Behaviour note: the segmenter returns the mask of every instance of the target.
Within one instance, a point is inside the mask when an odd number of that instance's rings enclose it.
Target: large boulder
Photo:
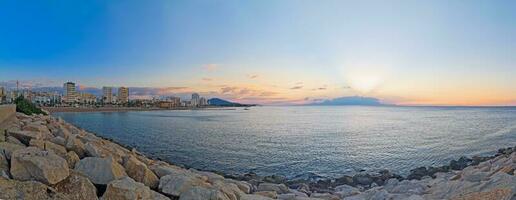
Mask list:
[[[58,183],[54,187],[57,192],[63,193],[68,195],[71,200],[93,200],[97,199],[96,189],[92,182],[87,178],[85,176],[78,173],[74,171],[71,171],[70,175],[64,180]]]
[[[289,191],[288,187],[286,185],[282,184],[264,183],[262,183],[258,185],[257,191],[274,191],[279,194],[281,194],[288,193]]]
[[[114,180],[119,179],[127,175],[123,167],[111,158],[86,157],[78,162],[75,167],[76,171],[80,172],[89,178],[94,184],[98,184],[105,185]]]
[[[347,185],[342,185],[335,187],[335,194],[336,194],[341,198],[343,198],[355,195],[360,194],[360,190],[354,187]]]
[[[0,178],[0,199],[6,199],[12,200],[10,199],[37,200],[61,200],[70,199],[65,195],[57,192],[53,189],[49,187],[42,183],[35,181],[20,181],[9,179]]]
[[[73,151],[81,158],[85,157],[86,153],[85,152],[85,145],[78,139],[77,139],[75,135],[68,137],[65,147],[68,151]]]
[[[11,143],[25,146],[25,144],[24,144],[16,138],[12,136],[7,136],[5,140],[7,142]]]
[[[133,200],[142,199],[151,199],[151,190],[147,187],[141,183],[135,181],[129,177],[126,177],[113,181],[108,184],[105,192],[102,197],[103,200],[112,200],[135,199]]]
[[[66,140],[63,138],[59,136],[55,137],[54,137],[50,139],[49,140],[49,141],[55,144],[61,145],[62,146],[66,146]]]
[[[167,175],[174,173],[178,173],[180,171],[187,172],[184,169],[176,166],[167,164],[161,161],[159,161],[149,166],[149,170],[150,169],[160,178]]]
[[[35,139],[43,139],[45,138],[42,132],[36,131],[25,131],[13,130],[9,130],[8,132],[8,136],[10,136],[14,137],[24,144],[29,146],[30,140]]]
[[[202,179],[194,175],[186,173],[173,173],[168,175],[161,177],[159,184],[159,190],[163,193],[174,196],[179,196],[184,192],[195,186],[204,186],[208,187],[211,186]]]
[[[91,141],[86,143],[85,148],[85,152],[87,156],[92,157],[112,157],[116,161],[120,163],[123,163],[123,158],[127,156],[130,152],[126,149],[123,148],[118,145],[108,141],[103,140],[99,140],[97,141]]]
[[[9,178],[9,162],[4,154],[4,152],[0,150],[0,177]]]
[[[27,131],[31,131],[40,132],[44,134],[45,135],[49,135],[50,133],[50,131],[47,126],[41,124],[44,124],[41,122],[34,122],[29,124],[28,124],[23,127],[22,130]]]
[[[373,179],[371,175],[365,173],[361,173],[353,176],[353,180],[355,184],[364,185],[369,185],[373,183]]]
[[[251,194],[246,194],[242,196],[240,200],[272,200],[272,198],[266,197],[261,195]]]
[[[77,162],[81,161],[80,160],[79,156],[74,152],[72,151],[68,151],[70,152],[66,153],[65,157],[64,157],[67,162],[69,166],[69,168],[74,169]]]
[[[37,147],[43,150],[50,151],[51,151],[64,158],[67,152],[67,151],[65,148],[65,147],[58,145],[48,141],[46,141],[39,139],[33,139],[29,142],[29,146],[32,146]]]
[[[59,182],[65,179],[69,174],[68,164],[67,164],[66,160],[62,158],[54,153],[49,151],[43,151],[35,147],[28,147],[26,148],[15,151],[12,155],[10,172],[13,178],[15,179],[24,181],[29,180],[34,180],[42,182],[48,184],[54,184]]]
[[[231,200],[221,192],[219,190],[211,189],[206,188],[198,186],[196,186],[191,188],[186,191],[180,196],[179,200],[214,200]]]
[[[136,181],[142,183],[147,186],[154,189],[157,189],[159,184],[159,180],[155,174],[142,162],[137,159],[133,156],[130,156],[125,159],[124,164],[125,169],[128,175]]]
[[[25,147],[26,146],[11,143],[5,142],[0,142],[0,151],[3,151],[6,158],[10,160],[11,158],[12,152],[13,152],[20,149],[24,149]]]

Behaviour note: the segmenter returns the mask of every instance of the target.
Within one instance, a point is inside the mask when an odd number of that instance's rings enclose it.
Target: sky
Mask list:
[[[152,88],[167,94],[197,92],[210,97],[221,97],[245,103],[255,103],[275,105],[306,103],[345,96],[365,96],[379,98],[382,102],[403,105],[516,105],[516,1],[358,1],[266,0],[234,1],[230,0],[178,1],[159,0],[143,1],[122,0],[104,1],[8,1],[0,1],[0,82],[18,80],[38,86],[61,86],[66,81],[72,81],[83,87],[122,86]]]

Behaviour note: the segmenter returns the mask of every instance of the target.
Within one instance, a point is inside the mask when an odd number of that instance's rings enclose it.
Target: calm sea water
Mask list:
[[[141,152],[178,164],[205,170],[214,170],[229,173],[242,173],[253,171],[261,175],[278,174],[292,177],[314,173],[322,176],[333,177],[354,172],[358,170],[371,170],[386,169],[406,175],[410,169],[422,166],[441,165],[465,155],[491,155],[499,148],[516,145],[516,108],[412,107],[325,106],[306,107],[254,107],[249,110],[238,108],[231,110],[206,110],[127,112],[85,113],[57,113],[56,115],[75,125],[117,142],[137,148]]]

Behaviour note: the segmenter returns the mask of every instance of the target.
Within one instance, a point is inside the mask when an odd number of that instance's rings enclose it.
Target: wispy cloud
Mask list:
[[[296,90],[301,89],[304,87],[302,86],[296,86],[289,88],[292,90]]]
[[[255,79],[259,77],[257,74],[249,74],[246,76],[250,79]]]
[[[218,70],[218,68],[221,66],[218,64],[205,64],[204,66],[203,64],[203,68],[205,71],[209,71],[210,72]]]
[[[214,81],[212,80],[214,79],[205,77],[200,80],[204,81]]]

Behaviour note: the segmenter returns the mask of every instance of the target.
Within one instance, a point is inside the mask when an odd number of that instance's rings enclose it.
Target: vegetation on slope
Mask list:
[[[19,112],[23,113],[27,115],[37,114],[41,114],[46,115],[41,109],[37,107],[32,103],[28,100],[23,97],[24,96],[19,96],[19,97],[15,99],[14,103],[16,104],[16,111]]]

